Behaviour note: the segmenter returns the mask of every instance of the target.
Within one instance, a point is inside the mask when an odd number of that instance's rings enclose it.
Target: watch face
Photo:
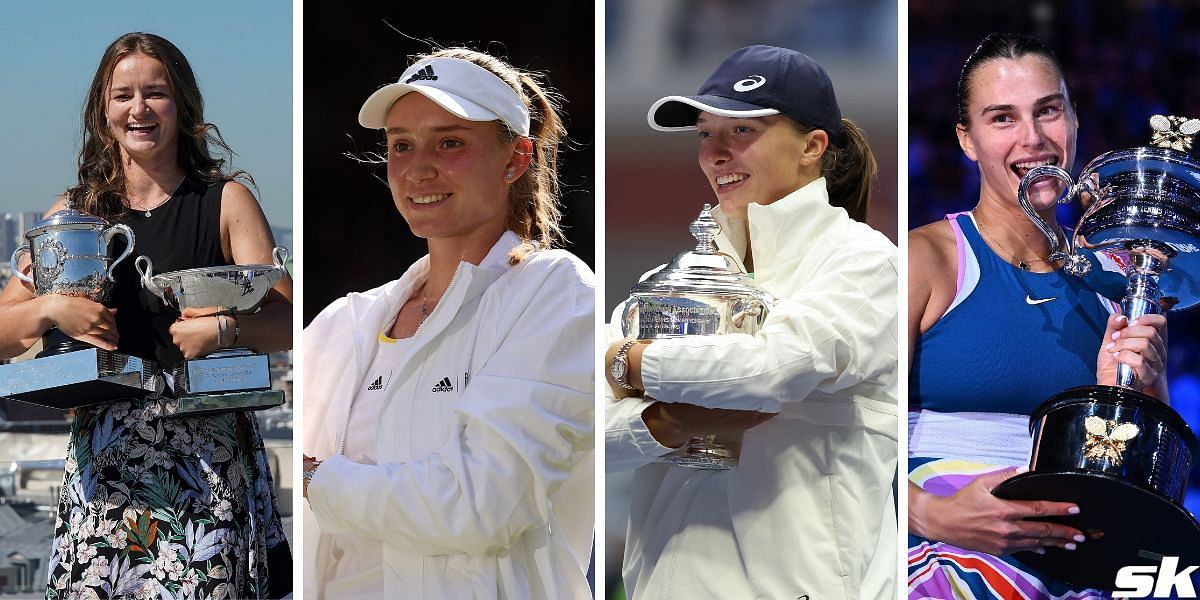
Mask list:
[[[626,361],[624,357],[615,357],[610,366],[610,372],[615,381],[623,382],[626,375],[627,367]]]

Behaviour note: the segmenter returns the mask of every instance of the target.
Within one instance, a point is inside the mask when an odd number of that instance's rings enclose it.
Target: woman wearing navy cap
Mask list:
[[[552,94],[535,77],[485,53],[448,48],[418,59],[396,83],[381,88],[363,103],[358,122],[386,133],[388,182],[395,205],[415,235],[427,239],[429,253],[392,283],[335,301],[314,320],[304,333],[306,594],[333,598],[534,599],[591,598],[586,573],[593,526],[593,452],[594,276],[577,257],[549,246],[560,239],[556,158],[564,129]]]
[[[625,587],[631,598],[891,598],[894,594],[896,527],[892,483],[896,465],[897,400],[896,379],[896,246],[864,223],[875,162],[861,131],[841,116],[828,75],[815,61],[798,51],[754,45],[727,57],[695,96],[668,96],[655,103],[648,114],[651,126],[661,131],[694,130],[699,132],[699,163],[720,205],[713,213],[723,227],[716,244],[753,273],[757,283],[779,300],[756,335],[695,336],[628,345],[612,326],[606,364],[625,359],[629,374],[617,381],[610,372],[606,443],[608,470],[636,469],[624,568]],[[738,468],[724,471],[695,470],[654,462],[697,435],[746,431]]]

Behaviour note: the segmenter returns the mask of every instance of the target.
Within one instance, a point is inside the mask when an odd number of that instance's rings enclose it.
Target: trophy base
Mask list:
[[[173,370],[173,386],[178,396],[217,394],[229,392],[242,392],[252,390],[269,390],[271,383],[268,355],[257,354],[247,349],[229,349],[216,352],[205,357],[185,360]]]
[[[675,452],[661,457],[658,462],[688,468],[714,470],[729,470],[738,466],[742,437],[735,435],[708,435],[693,438],[682,448]]]
[[[1114,476],[1090,472],[1028,472],[1006,480],[993,490],[995,496],[1010,500],[1046,500],[1076,503],[1081,508],[1080,514],[1039,519],[1071,526],[1083,531],[1087,539],[1073,551],[1047,547],[1045,554],[1018,552],[1013,557],[1033,569],[1058,578],[1076,586],[1108,590],[1114,589],[1117,572],[1123,567],[1137,565],[1158,565],[1164,556],[1179,556],[1181,565],[1200,565],[1200,525],[1188,511],[1165,497],[1137,487]]]
[[[167,418],[174,417],[192,417],[232,412],[265,410],[279,406],[285,403],[284,393],[280,390],[254,390],[247,391],[207,394],[189,394],[165,401],[162,416]]]
[[[155,376],[157,369],[153,361],[92,347],[87,349],[48,356],[0,366],[0,396],[41,406],[63,410],[129,398],[144,398],[160,391],[161,380]]]
[[[57,329],[52,329],[42,336],[43,349],[36,355],[36,358],[44,358],[81,350],[96,348],[90,344],[75,339],[68,336]]]

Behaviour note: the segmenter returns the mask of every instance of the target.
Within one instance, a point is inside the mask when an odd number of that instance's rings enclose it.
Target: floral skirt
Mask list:
[[[270,472],[257,422],[252,413],[226,413],[213,416],[161,418],[163,399],[118,402],[79,409],[73,423],[48,575],[47,599],[127,597],[138,598],[280,598],[291,591],[291,555],[276,508]]]

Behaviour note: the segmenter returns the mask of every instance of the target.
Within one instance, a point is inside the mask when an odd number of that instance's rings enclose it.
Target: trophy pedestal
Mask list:
[[[156,368],[155,362],[116,352],[95,348],[89,348],[0,366],[0,396],[51,408],[68,409],[128,398],[143,398],[159,391],[160,380],[155,376]]]
[[[1083,531],[1087,539],[1071,551],[1048,547],[1044,556],[1024,551],[1013,556],[1034,569],[1079,586],[1112,590],[1118,569],[1129,565],[1158,565],[1163,556],[1179,556],[1183,565],[1200,564],[1200,525],[1182,504],[1192,463],[1197,452],[1197,439],[1185,422],[1171,407],[1145,394],[1119,387],[1094,385],[1069,389],[1042,403],[1030,418],[1033,448],[1029,472],[1005,480],[992,491],[997,497],[1012,500],[1044,500],[1077,503],[1080,514],[1039,519],[1068,525]]]
[[[1007,480],[994,490],[996,496],[1012,500],[1048,500],[1077,503],[1081,509],[1080,514],[1039,519],[1076,527],[1088,538],[1073,551],[1047,547],[1046,553],[1020,552],[1012,556],[1033,569],[1060,579],[1076,586],[1112,590],[1118,570],[1131,565],[1159,565],[1163,556],[1178,556],[1182,565],[1200,565],[1200,525],[1185,508],[1159,495],[1144,490],[1116,477],[1098,473],[1080,472],[1039,473],[1028,472]]]
[[[693,438],[682,448],[659,459],[659,462],[690,468],[714,470],[726,470],[735,468],[738,463],[742,441],[742,436],[714,435],[707,435]]]
[[[230,349],[216,352],[205,357],[185,360],[173,370],[173,386],[179,396],[195,394],[220,393],[270,389],[271,385],[268,356],[264,354],[257,354],[245,349]]]
[[[247,349],[229,349],[216,352],[208,356],[184,361],[173,370],[173,387],[177,396],[165,413],[172,416],[190,416],[247,410],[264,410],[284,404],[283,391],[270,390],[271,384],[268,355],[255,353]]]
[[[280,390],[267,389],[235,392],[183,395],[164,403],[163,417],[191,417],[229,412],[265,410],[279,406],[285,402],[284,393]]]

